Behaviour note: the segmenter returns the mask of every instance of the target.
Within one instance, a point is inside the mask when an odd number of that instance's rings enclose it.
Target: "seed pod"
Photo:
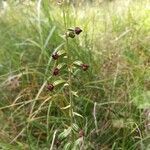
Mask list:
[[[55,60],[57,60],[59,58],[59,54],[56,52],[52,54],[52,58]]]
[[[83,30],[78,27],[75,27],[75,31],[74,29],[75,33],[75,34],[79,35],[82,31]]]
[[[88,70],[89,66],[88,64],[82,64],[81,67],[84,71]]]
[[[60,70],[61,69],[55,68],[53,71],[53,75],[55,76],[59,74]]]
[[[48,83],[47,88],[49,91],[53,91],[54,87],[54,85],[53,84],[49,84]]]

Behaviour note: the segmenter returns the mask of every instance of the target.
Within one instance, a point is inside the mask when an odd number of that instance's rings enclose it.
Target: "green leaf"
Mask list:
[[[60,55],[62,55],[66,53],[65,50],[61,49],[63,50],[59,50],[58,53]]]
[[[83,138],[80,138],[78,139],[74,142],[72,150],[78,150],[80,145],[81,145],[81,144],[83,140]]]
[[[66,81],[62,79],[61,80],[57,80],[53,83],[55,87],[56,86],[64,83],[66,83]]]
[[[67,64],[63,63],[61,63],[57,65],[57,68],[60,69]]]
[[[76,131],[80,130],[79,129],[79,126],[77,124],[73,123],[72,128]]]
[[[46,48],[54,32],[56,28],[56,26],[54,26],[50,31],[45,42],[44,47],[45,48]]]
[[[64,86],[65,87],[69,86],[69,84],[67,83],[65,83]]]
[[[70,127],[67,128],[69,129],[64,129],[64,130],[59,136],[60,139],[63,139],[67,137],[71,132],[72,128]]]
[[[68,106],[60,108],[63,110],[70,108],[71,105],[68,105]]]
[[[85,118],[83,116],[76,112],[73,112],[73,115],[83,118]]]
[[[71,148],[71,143],[69,142],[65,144],[63,148],[65,150],[70,150]]]
[[[74,61],[73,64],[79,66],[81,66],[83,64],[82,61]]]
[[[76,96],[74,97],[79,97],[77,93],[79,92],[71,91],[72,95]]]

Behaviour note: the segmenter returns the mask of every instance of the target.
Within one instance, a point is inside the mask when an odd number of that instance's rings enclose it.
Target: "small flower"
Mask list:
[[[60,147],[61,142],[61,140],[60,142],[57,138],[54,143],[58,149],[59,145]]]
[[[60,70],[61,69],[55,68],[53,71],[53,75],[55,76],[59,74]]]
[[[88,64],[82,64],[81,66],[84,71],[88,70],[89,66]]]
[[[68,31],[66,34],[67,37],[74,38],[75,36],[75,32],[73,31]]]
[[[59,54],[56,52],[52,54],[52,58],[55,60],[57,60],[59,58]]]
[[[75,33],[75,34],[79,35],[82,31],[83,30],[78,27],[75,27],[75,31],[74,29]]]
[[[54,87],[54,85],[53,84],[49,84],[48,83],[47,88],[49,91],[53,91]]]
[[[79,131],[79,136],[80,138],[84,136],[84,131],[82,130]]]

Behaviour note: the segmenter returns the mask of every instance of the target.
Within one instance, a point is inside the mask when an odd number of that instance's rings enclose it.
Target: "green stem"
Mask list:
[[[68,64],[67,63],[68,68],[68,76],[69,90],[69,94],[70,108],[70,121],[72,127],[74,121],[73,114],[73,102],[72,89],[72,85],[71,70],[70,72],[71,66],[71,57],[69,49],[69,43],[67,35],[66,38],[66,50],[68,62],[67,60]],[[67,25],[66,14],[68,14],[68,6],[66,10],[65,10],[63,6],[63,16],[65,28],[65,31],[67,31]],[[72,139],[74,139],[73,134],[72,135]]]
[[[68,44],[68,40],[66,37],[66,47],[67,51],[68,63],[68,76],[69,80],[68,78],[69,86],[69,94],[70,106],[71,104],[70,110],[71,124],[72,125],[74,120],[73,119],[73,104],[72,91],[72,84],[71,71],[70,72],[71,68],[71,64],[70,66],[71,62],[71,59],[68,46],[70,46]]]

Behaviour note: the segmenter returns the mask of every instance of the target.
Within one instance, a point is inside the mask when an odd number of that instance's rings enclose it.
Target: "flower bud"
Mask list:
[[[75,27],[75,31],[74,29],[75,33],[75,34],[79,35],[82,31],[83,30],[78,27]]]
[[[53,71],[53,75],[55,76],[59,74],[60,70],[61,69],[55,68]]]

